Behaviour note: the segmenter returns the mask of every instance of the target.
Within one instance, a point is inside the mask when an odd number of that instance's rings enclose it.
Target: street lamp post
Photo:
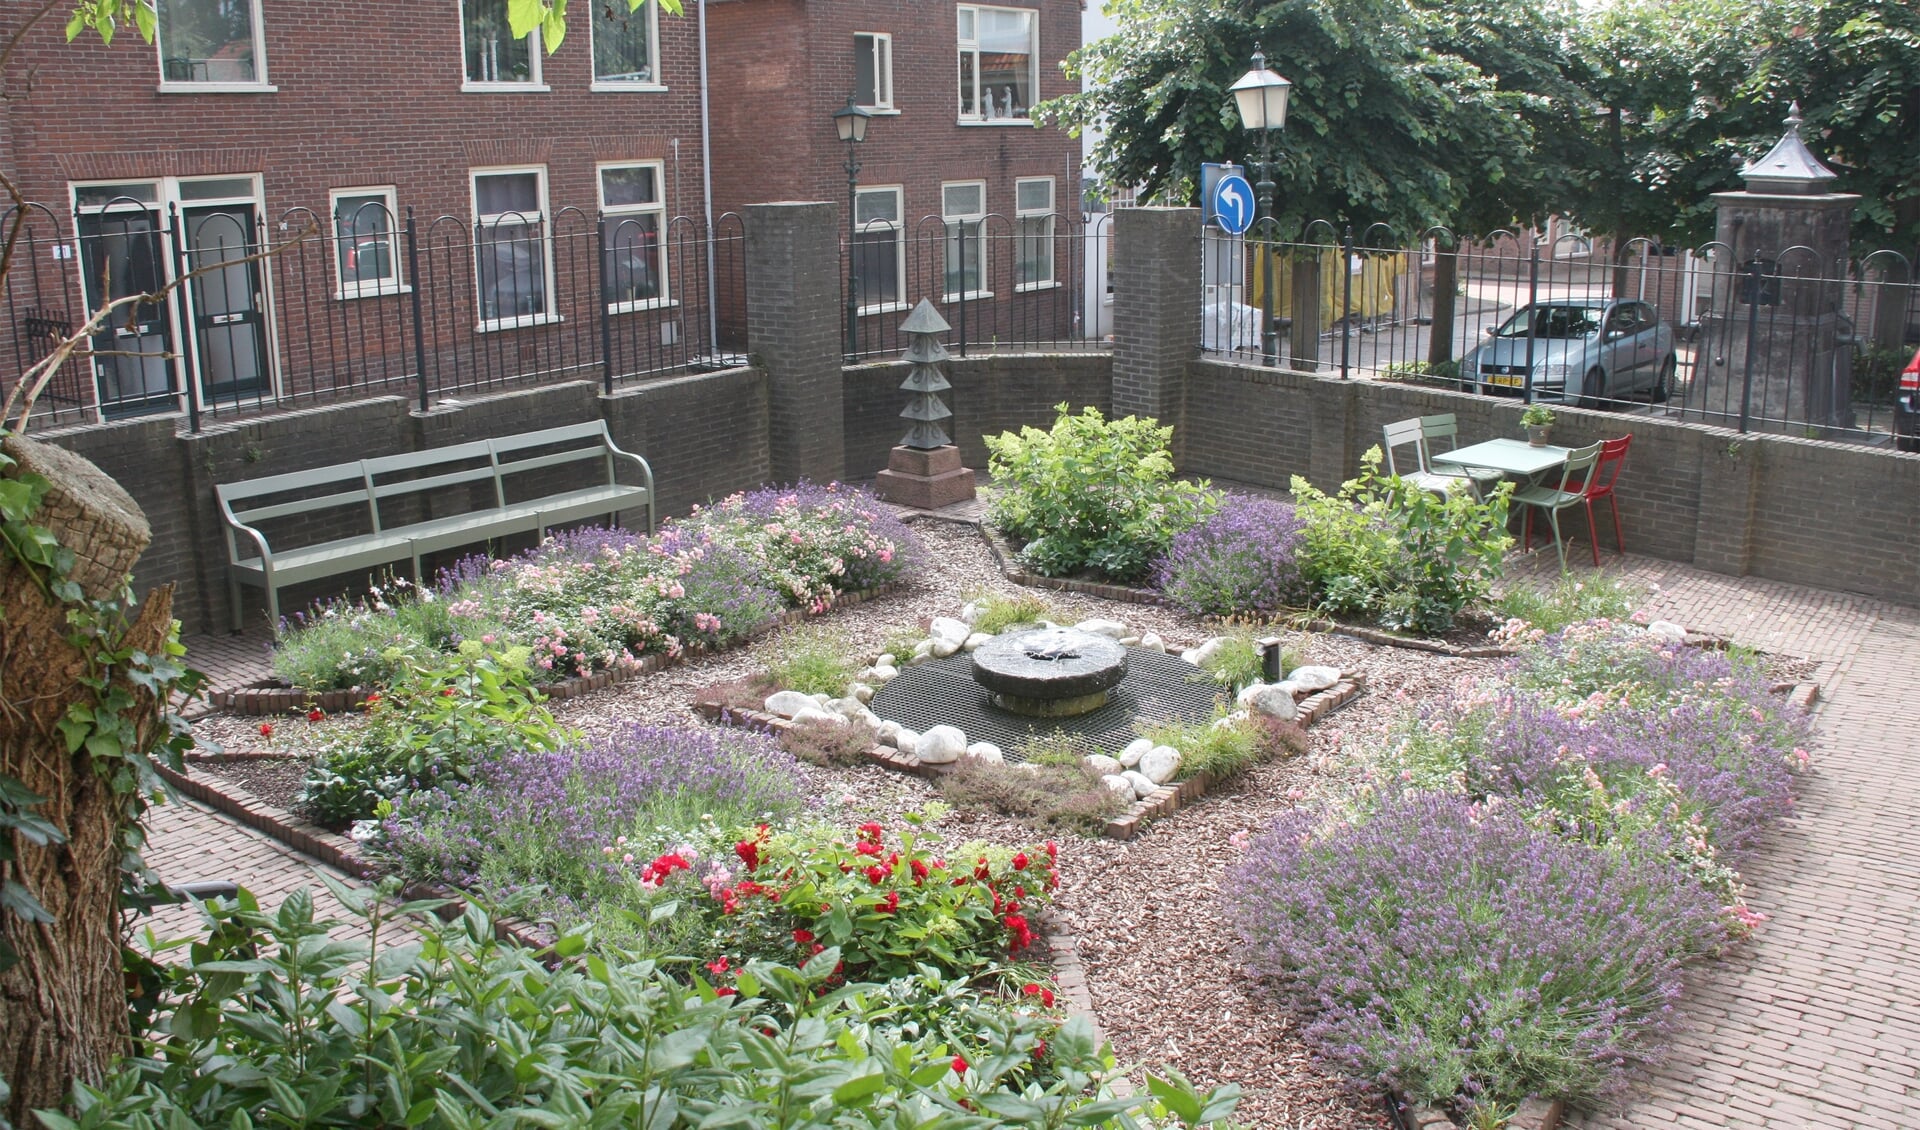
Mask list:
[[[856,349],[859,300],[858,293],[859,284],[856,255],[858,173],[861,167],[857,157],[857,148],[865,139],[871,113],[856,104],[855,96],[849,94],[846,106],[832,114],[839,139],[848,146],[844,166],[847,176],[849,211],[849,236],[847,244],[848,270],[845,319],[845,352],[852,355]]]
[[[1274,315],[1275,287],[1276,283],[1271,219],[1275,188],[1271,150],[1272,132],[1284,129],[1291,83],[1287,79],[1268,69],[1263,51],[1256,45],[1251,69],[1230,87],[1244,128],[1260,137],[1259,178],[1255,185],[1257,208],[1255,227],[1265,222],[1266,252],[1264,256],[1265,284],[1263,291],[1263,360],[1268,366],[1277,365],[1278,347]]]

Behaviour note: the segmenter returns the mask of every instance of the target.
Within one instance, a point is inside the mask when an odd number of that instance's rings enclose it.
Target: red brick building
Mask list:
[[[1068,89],[1058,62],[1079,43],[1078,0],[980,5],[900,0],[691,0],[683,17],[617,4],[574,5],[566,41],[552,54],[507,32],[505,0],[370,4],[339,0],[163,0],[157,41],[65,39],[58,18],[34,29],[5,77],[11,98],[0,104],[0,163],[36,208],[1,313],[0,366],[17,373],[84,308],[197,270],[201,275],[171,302],[140,307],[95,338],[95,379],[69,372],[45,405],[80,418],[188,408],[212,411],[383,387],[444,391],[533,375],[619,377],[680,368],[737,349],[739,224],[707,219],[765,199],[847,199],[832,114],[857,86],[877,115],[859,158],[873,316],[923,292],[904,278],[916,269],[951,272],[958,296],[1040,294],[1057,285],[1046,214],[1076,211],[1077,146],[1060,131],[1032,126],[1027,108]],[[923,215],[953,220],[953,266],[940,262],[941,220],[910,264],[907,239]],[[240,259],[310,229],[314,236],[261,263]]]

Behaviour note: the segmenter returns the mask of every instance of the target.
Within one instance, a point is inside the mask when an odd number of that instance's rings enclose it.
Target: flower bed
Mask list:
[[[401,580],[354,605],[322,605],[283,630],[274,655],[275,672],[291,686],[313,693],[383,686],[406,667],[431,662],[470,641],[501,650],[524,647],[544,683],[632,668],[649,655],[679,656],[691,647],[730,647],[767,628],[786,608],[821,612],[842,595],[888,585],[913,566],[919,544],[889,508],[856,487],[802,484],[735,495],[682,519],[669,521],[651,538],[625,531],[590,528],[554,534],[536,548],[514,559],[469,558],[444,574],[434,590],[416,590]]]
[[[1255,846],[1234,879],[1233,912],[1256,973],[1274,976],[1313,1017],[1309,1033],[1327,1056],[1418,1101],[1496,1118],[1531,1094],[1588,1102],[1616,1094],[1636,1068],[1657,1058],[1673,1020],[1683,961],[1716,952],[1763,921],[1744,904],[1737,867],[1769,823],[1790,808],[1789,774],[1807,764],[1805,713],[1774,695],[1757,662],[1739,654],[1700,650],[1631,625],[1595,620],[1525,644],[1497,679],[1468,686],[1409,715],[1385,743],[1346,751],[1359,785],[1276,824]]]

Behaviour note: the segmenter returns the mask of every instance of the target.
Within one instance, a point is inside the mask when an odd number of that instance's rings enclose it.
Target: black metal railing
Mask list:
[[[1920,289],[1905,258],[1884,250],[1854,261],[1823,261],[1805,247],[1758,251],[1715,243],[1684,250],[1637,238],[1617,248],[1580,234],[1500,232],[1464,240],[1439,227],[1401,241],[1379,226],[1359,233],[1318,222],[1285,238],[1266,220],[1238,238],[1209,223],[1203,238],[1203,347],[1206,354],[1349,376],[1436,383],[1482,393],[1669,414],[1734,427],[1882,443],[1893,426],[1896,374],[1920,338]]]
[[[854,233],[852,262],[843,232],[841,288],[843,307],[853,309],[845,352],[849,360],[894,358],[909,344],[898,328],[921,299],[930,300],[951,328],[943,340],[956,355],[998,351],[1105,349],[1109,345],[1100,329],[1099,309],[1105,298],[1112,229],[1111,214],[1096,214],[1090,220],[1059,214],[1013,217],[990,214],[961,222],[928,216],[910,227],[883,223],[865,224]]]
[[[269,221],[249,206],[166,208],[142,201],[119,200],[73,215],[70,239],[54,211],[32,204],[22,214],[19,248],[0,299],[11,371],[0,385],[2,393],[107,301],[185,280],[162,300],[126,307],[89,337],[38,397],[34,417],[46,424],[112,419],[153,411],[185,411],[193,429],[205,418],[309,402],[398,393],[423,406],[448,395],[539,379],[592,378],[609,390],[630,379],[744,363],[746,332],[745,238],[739,216],[721,215],[710,232],[701,221],[650,213],[598,215],[567,206],[545,214],[495,216],[480,224],[447,215],[427,220],[368,201],[344,217],[296,207]],[[0,233],[16,215],[0,213]]]

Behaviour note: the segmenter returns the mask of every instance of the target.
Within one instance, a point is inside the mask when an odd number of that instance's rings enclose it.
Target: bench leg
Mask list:
[[[280,608],[278,603],[277,586],[268,585],[267,594],[270,628],[277,636],[280,623]]]

